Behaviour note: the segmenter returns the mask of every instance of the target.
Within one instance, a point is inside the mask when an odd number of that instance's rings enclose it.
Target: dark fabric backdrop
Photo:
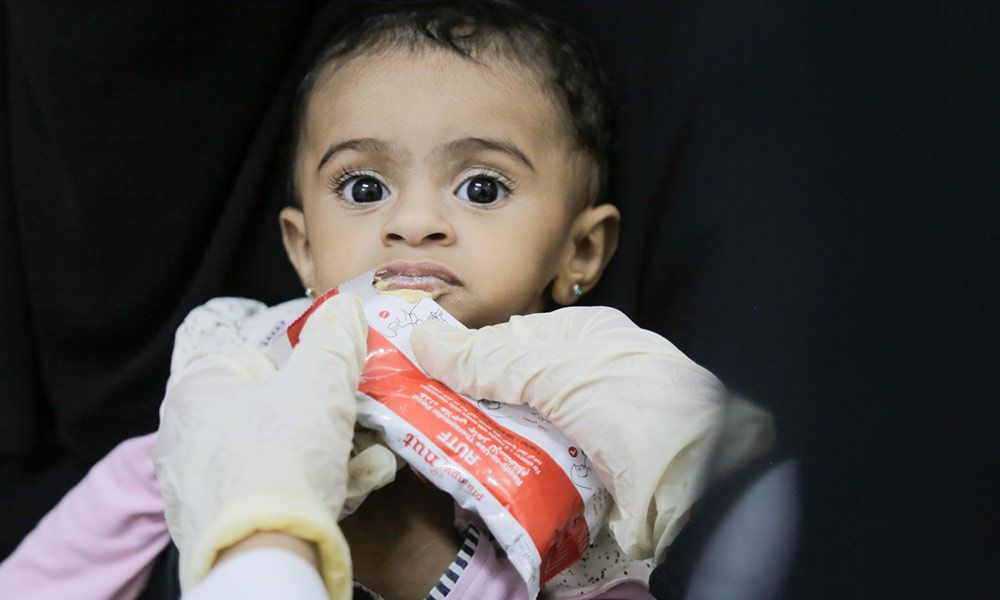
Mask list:
[[[587,301],[614,305],[663,334],[734,387],[776,411],[783,450],[802,459],[804,531],[789,597],[979,597],[995,587],[997,525],[992,405],[997,398],[998,265],[1000,5],[992,2],[886,3],[547,0],[531,6],[574,24],[599,47],[615,85],[619,131],[610,198],[624,209],[623,243],[607,277]],[[292,92],[309,58],[349,4],[300,1],[88,6],[8,0],[0,13],[3,54],[0,134],[0,382],[0,556],[4,556],[92,463],[123,439],[155,430],[174,330],[188,310],[216,295],[241,295],[275,303],[301,293],[281,248],[275,217],[284,200],[284,141]]]

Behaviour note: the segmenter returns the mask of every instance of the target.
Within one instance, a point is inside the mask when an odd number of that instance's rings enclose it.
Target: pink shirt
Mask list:
[[[137,597],[145,586],[155,558],[168,545],[169,537],[163,513],[163,507],[151,457],[155,433],[123,442],[93,467],[84,479],[75,487],[49,512],[0,566],[0,597],[25,600],[74,598],[129,599]]]
[[[169,537],[151,456],[155,433],[124,441],[92,468],[88,474],[29,534],[10,557],[0,565],[0,597],[23,600],[76,599],[135,599],[144,588],[156,556],[168,545]],[[518,600],[527,598],[526,587],[509,561],[499,559],[486,536],[481,536],[471,560],[448,595],[448,599]],[[649,571],[637,565],[630,574],[585,586],[559,585],[560,575],[554,579],[555,586],[543,588],[541,597],[557,598],[638,600],[652,598],[644,584]]]

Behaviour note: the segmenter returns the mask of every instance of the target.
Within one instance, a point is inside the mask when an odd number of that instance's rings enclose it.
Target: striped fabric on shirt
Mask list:
[[[424,600],[442,600],[447,597],[470,562],[478,544],[480,534],[474,526],[468,525],[463,533],[461,544],[456,556],[427,595]],[[366,588],[359,583],[355,581],[353,600],[383,600],[380,595]]]
[[[455,558],[425,598],[425,600],[443,600],[453,588],[461,575],[469,564],[479,541],[479,533],[474,526],[469,525],[465,530],[460,548]]]

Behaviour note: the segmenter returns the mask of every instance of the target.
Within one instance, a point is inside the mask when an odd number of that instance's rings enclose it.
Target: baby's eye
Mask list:
[[[458,197],[478,205],[488,205],[504,199],[511,193],[510,187],[494,176],[480,174],[466,179],[455,192]]]
[[[346,179],[340,184],[338,192],[340,196],[349,202],[362,204],[377,202],[384,199],[388,196],[386,187],[380,180],[370,175],[356,175]]]

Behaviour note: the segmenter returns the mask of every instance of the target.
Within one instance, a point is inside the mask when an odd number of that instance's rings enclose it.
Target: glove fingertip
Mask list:
[[[366,320],[364,314],[361,301],[356,295],[346,294],[339,294],[328,299],[319,306],[306,324],[304,329],[309,327],[309,323],[319,316],[323,320],[329,321],[346,320],[350,325],[359,324],[366,324]]]
[[[310,315],[302,330],[299,346],[296,351],[305,346],[312,346],[322,350],[344,350],[343,339],[352,340],[355,359],[362,363],[364,359],[365,340],[367,339],[368,327],[360,301],[356,296],[345,294],[331,297],[318,307],[314,313]]]
[[[393,481],[399,466],[396,456],[386,447],[380,444],[376,444],[364,450],[349,461],[348,465],[349,481],[348,485],[349,489],[348,494],[360,490],[366,493],[379,488]]]
[[[427,320],[417,325],[411,333],[410,344],[419,363],[425,368],[432,368],[437,357],[443,353],[447,353],[454,344],[455,337],[452,333],[462,331],[439,321]]]

